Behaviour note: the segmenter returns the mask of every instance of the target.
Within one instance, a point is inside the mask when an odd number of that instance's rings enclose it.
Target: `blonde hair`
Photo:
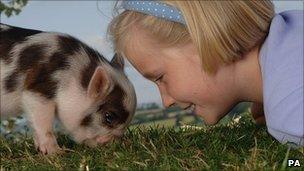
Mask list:
[[[195,46],[201,59],[202,69],[208,73],[215,73],[220,64],[228,64],[240,59],[245,54],[255,47],[263,42],[268,33],[269,27],[274,14],[274,8],[273,3],[269,0],[263,0],[257,1],[253,0],[247,1],[175,1],[168,0],[163,2],[176,7],[181,10],[187,25],[185,26],[179,23],[165,20],[152,16],[133,11],[125,11],[115,17],[109,25],[108,32],[112,39],[117,53],[121,55],[124,54],[125,46],[130,39],[130,33],[131,29],[134,25],[138,26],[142,29],[148,30],[153,37],[164,45],[172,46],[176,45],[180,45],[191,41]]]

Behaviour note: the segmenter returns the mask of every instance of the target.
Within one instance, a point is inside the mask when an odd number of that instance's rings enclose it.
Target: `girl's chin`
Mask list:
[[[211,113],[213,112],[209,112],[205,110],[203,110],[199,107],[195,105],[195,107],[193,111],[196,115],[200,116],[207,125],[214,125],[218,123],[219,122],[219,118],[215,116],[217,116],[218,115]]]

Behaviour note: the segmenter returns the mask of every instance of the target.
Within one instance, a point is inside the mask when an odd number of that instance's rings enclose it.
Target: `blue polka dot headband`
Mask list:
[[[172,21],[180,23],[186,25],[185,21],[180,10],[170,5],[157,1],[149,0],[151,1],[135,0],[123,0],[122,3],[122,8],[126,10],[130,10],[146,14]]]

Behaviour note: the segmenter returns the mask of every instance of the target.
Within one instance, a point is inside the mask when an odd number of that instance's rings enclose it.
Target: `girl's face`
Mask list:
[[[146,78],[154,82],[158,86],[161,96],[163,104],[166,107],[176,104],[182,108],[186,108],[192,105],[195,107],[194,112],[198,115],[202,117],[207,124],[216,124],[238,101],[235,94],[236,90],[234,82],[234,69],[233,65],[221,66],[215,75],[209,75],[202,70],[198,53],[192,43],[189,43],[185,45],[172,47],[165,47],[160,45],[152,39],[143,31],[136,31],[136,35],[133,35],[132,39],[127,46],[125,54],[132,65]]]

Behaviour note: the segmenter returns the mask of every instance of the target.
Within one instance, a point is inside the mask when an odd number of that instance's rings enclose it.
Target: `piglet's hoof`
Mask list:
[[[38,152],[44,155],[46,155],[59,154],[63,152],[63,150],[57,145],[59,144],[46,143],[44,144],[42,144],[37,147],[36,148]]]

